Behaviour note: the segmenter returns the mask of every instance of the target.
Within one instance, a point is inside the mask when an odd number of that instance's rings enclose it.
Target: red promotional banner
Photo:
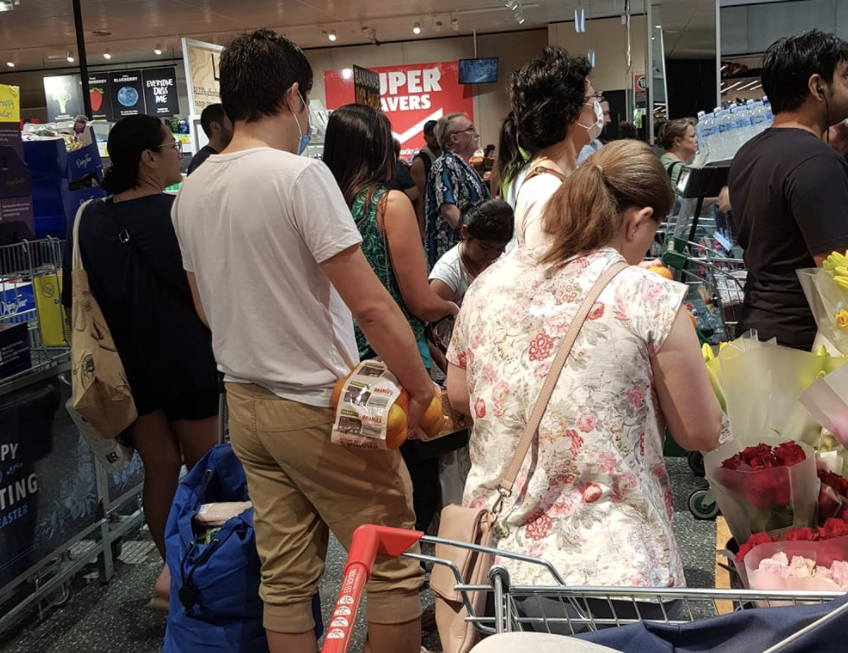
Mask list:
[[[380,76],[381,107],[391,122],[394,136],[401,142],[402,156],[407,157],[425,145],[422,133],[424,124],[429,120],[436,120],[453,112],[465,112],[473,120],[473,100],[471,88],[458,82],[458,61],[369,68]],[[354,102],[354,80],[349,71],[346,79],[342,70],[324,71],[326,103],[328,109],[335,109]]]

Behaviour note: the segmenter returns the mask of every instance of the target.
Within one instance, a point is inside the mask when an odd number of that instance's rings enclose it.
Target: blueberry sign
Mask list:
[[[171,67],[147,69],[142,71],[142,75],[144,90],[144,98],[147,115],[162,117],[173,117],[179,113],[179,107],[175,68]]]
[[[112,93],[112,105],[114,114],[113,119],[117,120],[124,117],[138,115],[146,112],[142,98],[143,89],[141,71],[135,70],[115,73],[110,74],[110,86]]]

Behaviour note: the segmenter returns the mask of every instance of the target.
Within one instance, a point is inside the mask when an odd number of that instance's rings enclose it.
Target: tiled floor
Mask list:
[[[125,543],[113,580],[105,586],[100,585],[93,573],[74,582],[70,599],[63,607],[48,610],[40,621],[36,614],[12,630],[0,635],[0,651],[7,653],[157,653],[162,650],[165,616],[146,607],[153,583],[160,569],[160,561],[148,536],[143,531],[135,539]],[[669,459],[669,467],[675,492],[674,528],[682,551],[687,580],[692,587],[714,587],[715,522],[695,521],[688,511],[686,503],[689,494],[697,485],[684,459]],[[327,569],[321,591],[326,616],[338,591],[345,555],[340,546],[333,541],[327,560]],[[352,651],[360,652],[364,637],[364,624],[361,618]],[[425,645],[432,650],[438,650],[438,638],[434,635],[425,639]],[[424,592],[421,599],[426,605],[432,600],[428,592]]]

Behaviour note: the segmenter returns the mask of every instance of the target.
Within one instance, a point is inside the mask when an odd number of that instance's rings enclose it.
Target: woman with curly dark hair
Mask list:
[[[515,207],[516,236],[519,244],[533,248],[546,244],[548,239],[542,227],[541,216],[548,199],[555,193],[563,180],[576,170],[578,153],[598,136],[604,125],[604,118],[597,94],[588,78],[592,66],[585,57],[572,57],[560,46],[547,46],[540,57],[529,62],[511,75],[509,86],[511,110],[501,129],[498,164],[499,176],[508,186],[503,196]]]

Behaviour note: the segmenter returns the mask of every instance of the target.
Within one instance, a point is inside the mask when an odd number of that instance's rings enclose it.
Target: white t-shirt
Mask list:
[[[456,245],[445,253],[436,263],[429,277],[430,280],[438,279],[444,283],[454,291],[454,302],[460,304],[473,278],[462,263],[460,252],[460,245]]]
[[[186,271],[195,273],[200,296],[211,329],[216,360],[230,382],[259,384],[281,397],[309,405],[330,407],[333,384],[358,361],[351,314],[318,265],[362,240],[334,178],[322,162],[269,148],[258,148],[211,157],[186,180],[174,204],[172,216]]]
[[[561,186],[562,182],[555,174],[542,173],[525,180],[521,186],[517,199],[515,210],[515,234],[519,245],[525,245],[529,248],[535,248],[549,243],[549,237],[544,231],[542,220],[542,215],[547,202]]]

